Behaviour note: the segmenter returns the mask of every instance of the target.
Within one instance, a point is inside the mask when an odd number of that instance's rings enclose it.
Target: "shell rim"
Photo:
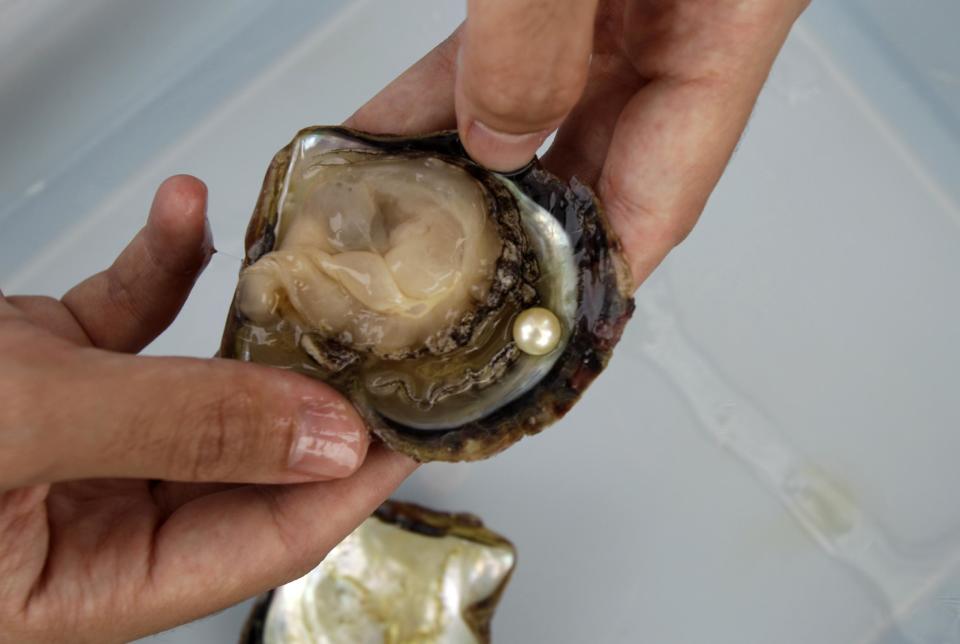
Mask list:
[[[578,280],[578,311],[589,298],[594,317],[587,325],[579,323],[572,333],[565,354],[534,389],[482,418],[456,428],[431,431],[406,429],[350,397],[372,432],[391,449],[407,454],[419,461],[470,461],[488,458],[529,435],[538,433],[564,415],[605,366],[634,308],[632,278],[619,241],[593,192],[575,178],[568,184],[543,168],[536,158],[522,170],[504,176],[563,223],[574,244],[580,269],[592,278]],[[261,193],[247,229],[244,267],[270,250],[276,242],[268,213],[275,212],[294,148],[303,136],[330,133],[382,148],[386,152],[431,152],[469,160],[455,130],[415,136],[371,134],[343,127],[317,126],[303,129],[276,154],[267,171]],[[229,311],[219,356],[237,359],[236,332],[240,323],[234,302]]]

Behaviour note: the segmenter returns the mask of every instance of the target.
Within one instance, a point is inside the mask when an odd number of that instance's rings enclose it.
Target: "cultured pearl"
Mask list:
[[[541,307],[533,307],[523,311],[515,318],[512,329],[513,338],[518,348],[525,353],[537,356],[544,355],[554,350],[560,342],[562,330],[560,321],[552,311]]]

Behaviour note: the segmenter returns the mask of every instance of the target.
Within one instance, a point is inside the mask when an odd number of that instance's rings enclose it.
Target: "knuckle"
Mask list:
[[[459,28],[452,33],[442,42],[434,50],[436,54],[433,58],[437,66],[436,70],[439,78],[454,78],[457,72],[458,62],[458,55],[460,44],[460,30]]]
[[[231,469],[229,464],[231,460],[227,445],[231,444],[228,427],[221,421],[214,418],[212,422],[205,423],[193,441],[189,442],[190,448],[190,454],[186,461],[189,465],[190,476],[192,480],[201,481],[211,481],[221,479],[229,475]],[[219,415],[219,411],[210,416]]]
[[[35,476],[49,464],[49,450],[44,450],[44,444],[49,442],[50,438],[44,434],[43,427],[49,425],[47,415],[52,407],[44,402],[57,387],[60,374],[58,366],[62,358],[62,352],[53,347],[36,346],[32,355],[27,345],[3,350],[3,363],[0,367],[0,425],[0,488],[23,482]],[[28,333],[20,336],[22,340],[34,339]]]
[[[598,188],[604,199],[609,214],[619,225],[621,237],[626,237],[625,242],[636,242],[640,237],[659,247],[672,248],[683,242],[689,235],[702,209],[702,203],[697,207],[682,206],[675,204],[653,205],[636,196],[634,187],[605,175],[600,178]]]
[[[3,370],[5,375],[0,376],[0,400],[6,401],[0,407],[0,488],[4,488],[15,483],[23,474],[23,462],[24,444],[33,442],[34,434],[27,416],[30,405],[28,401],[32,399],[32,390],[23,379],[7,377],[7,370]]]
[[[127,280],[118,275],[117,271],[111,269],[107,283],[107,297],[111,305],[128,316],[137,323],[148,323],[148,317],[143,309],[140,295]]]
[[[0,397],[4,402],[0,407],[0,425],[4,430],[0,437],[0,457],[4,453],[4,442],[3,438],[9,437],[12,432],[26,424],[26,411],[28,407],[27,399],[31,397],[31,392],[24,379],[18,378],[15,370],[4,369],[0,377]]]
[[[181,465],[175,469],[183,469],[193,481],[213,481],[233,479],[250,466],[249,461],[257,456],[257,434],[259,416],[254,396],[244,384],[234,380],[229,387],[213,400],[200,404],[191,420],[183,425],[190,428],[190,434],[181,441],[182,447],[175,451],[174,456]]]

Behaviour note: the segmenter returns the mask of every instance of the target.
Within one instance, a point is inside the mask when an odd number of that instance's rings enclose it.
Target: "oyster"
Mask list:
[[[629,272],[592,192],[575,181],[568,185],[534,163],[509,177],[487,171],[470,161],[453,132],[410,138],[375,136],[332,126],[305,129],[273,159],[246,236],[246,256],[221,346],[220,355],[293,369],[329,382],[351,399],[374,433],[390,447],[421,460],[473,460],[488,457],[563,415],[604,367],[633,309]]]
[[[328,644],[364,642],[489,642],[491,617],[514,568],[516,556],[513,545],[503,537],[485,528],[480,520],[471,515],[438,513],[412,504],[388,502],[329,553],[322,563],[302,578],[271,591],[254,606],[241,641],[247,644],[285,644],[322,642]]]

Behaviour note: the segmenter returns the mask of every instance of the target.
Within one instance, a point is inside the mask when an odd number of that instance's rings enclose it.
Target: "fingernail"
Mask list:
[[[290,452],[289,465],[291,470],[313,477],[324,478],[338,478],[348,476],[359,466],[366,444],[366,429],[358,425],[356,417],[343,402],[310,403],[301,409],[297,418],[297,433]]]
[[[499,131],[479,121],[473,120],[467,129],[465,145],[473,158],[480,163],[493,170],[503,172],[515,170],[523,166],[533,158],[537,150],[551,132],[547,130],[524,134],[515,134]]]

